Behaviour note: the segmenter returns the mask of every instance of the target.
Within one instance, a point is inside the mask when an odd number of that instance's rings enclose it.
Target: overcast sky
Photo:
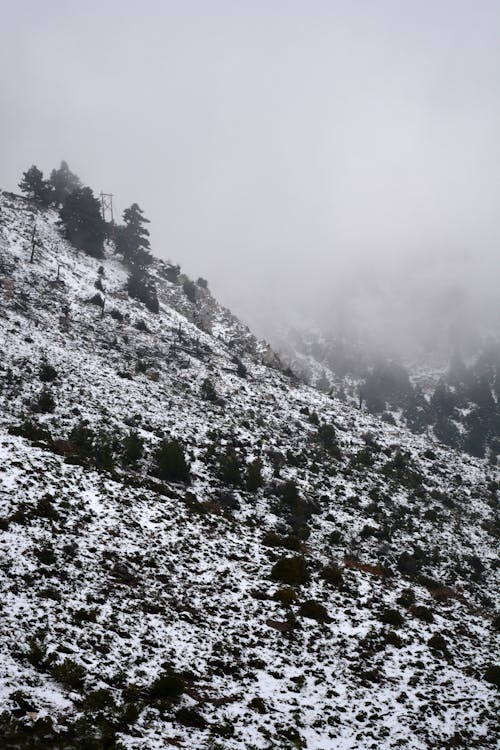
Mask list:
[[[66,0],[0,0],[0,187],[15,190],[22,171],[34,162],[47,173],[63,159],[96,191],[114,192],[119,211],[136,200],[150,219],[154,254],[177,261],[191,277],[206,276],[213,291],[228,305],[258,324],[286,299],[322,300],[346,277],[371,276],[372,269],[388,263],[412,275],[420,266],[443,274],[450,258],[458,275],[472,286],[476,278],[498,281],[500,229],[500,0],[177,0],[86,0],[80,3]]]

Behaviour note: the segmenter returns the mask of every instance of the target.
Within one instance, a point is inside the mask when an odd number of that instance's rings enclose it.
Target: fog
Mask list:
[[[463,316],[486,314],[490,323],[499,317],[500,260],[500,2],[496,0],[304,0],[118,1],[25,0],[17,3],[0,2],[0,188],[16,190],[21,173],[35,162],[46,174],[63,159],[95,191],[113,192],[117,213],[136,200],[151,220],[152,248],[156,255],[176,261],[191,277],[206,277],[214,294],[263,334],[274,335],[278,326],[319,321],[326,327],[342,318],[371,327],[376,335],[396,341],[414,333],[424,317],[426,326],[451,308]]]

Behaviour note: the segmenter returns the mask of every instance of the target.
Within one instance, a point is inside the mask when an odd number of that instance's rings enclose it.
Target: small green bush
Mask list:
[[[39,377],[42,383],[47,383],[51,382],[56,379],[58,374],[56,369],[47,363],[42,363],[39,372]]]
[[[233,723],[230,721],[223,723],[210,723],[210,729],[211,733],[216,736],[227,739],[233,737],[235,733],[235,729]],[[212,750],[217,750],[217,745],[211,745]],[[221,746],[219,746],[219,750],[222,750]]]
[[[100,470],[106,471],[110,471],[114,468],[113,440],[111,436],[105,432],[101,431],[96,433],[92,451],[92,457],[95,467]]]
[[[301,498],[299,492],[296,482],[293,480],[288,480],[283,483],[280,488],[280,492],[281,498],[284,504],[293,508]]]
[[[45,565],[52,565],[57,562],[57,558],[54,551],[53,546],[49,543],[47,543],[42,546],[34,551],[35,555],[40,562]]]
[[[86,456],[90,456],[93,447],[94,437],[94,431],[84,422],[80,422],[73,427],[69,435],[68,439],[71,444],[77,451],[79,453]]]
[[[490,665],[486,670],[484,674],[484,680],[493,685],[497,688],[500,688],[500,667],[499,663],[494,665]]]
[[[276,591],[273,595],[273,600],[277,601],[286,606],[290,606],[297,598],[297,594],[294,588],[290,587],[285,587]]]
[[[300,551],[302,545],[300,541],[296,536],[290,535],[284,536],[271,531],[265,534],[262,541],[265,546],[274,547],[283,547],[291,551]]]
[[[47,657],[47,648],[44,642],[40,641],[33,637],[27,638],[27,642],[29,649],[23,655],[27,662],[38,669],[43,669],[49,667],[54,658],[53,655]]]
[[[385,633],[385,641],[387,645],[391,645],[396,648],[402,648],[403,642],[399,635],[395,631],[390,630]]]
[[[102,689],[98,689],[91,692],[85,697],[83,704],[85,710],[92,713],[108,710],[114,711],[116,704],[110,690],[103,688]]]
[[[157,476],[164,481],[181,482],[187,483],[190,478],[190,469],[186,459],[183,444],[176,438],[169,440],[163,440],[159,446],[155,453],[155,467]]]
[[[271,547],[277,547],[281,545],[281,541],[282,537],[278,533],[271,531],[265,534],[261,542],[266,546]]]
[[[398,483],[411,489],[416,489],[422,482],[422,476],[415,466],[413,461],[408,453],[403,453],[398,450],[393,459],[388,461],[382,468],[382,473],[387,477]]]
[[[433,623],[434,619],[432,612],[425,606],[420,605],[418,606],[413,606],[409,609],[413,615],[422,621],[428,623]]]
[[[404,623],[404,618],[398,610],[389,608],[383,611],[380,616],[380,620],[385,624],[390,625],[393,627],[401,627]]]
[[[292,557],[281,557],[274,565],[271,572],[271,577],[276,580],[279,580],[286,584],[293,586],[297,586],[307,582],[309,579],[309,573],[307,564],[305,560],[302,556],[296,556]]]
[[[20,426],[12,426],[8,428],[8,433],[12,435],[23,437],[31,442],[52,445],[53,441],[51,434],[47,428],[37,424],[37,423],[30,420],[26,420]]]
[[[245,480],[246,488],[249,492],[254,492],[263,485],[262,468],[262,461],[258,458],[247,464]]]
[[[368,468],[373,466],[375,460],[371,449],[368,445],[361,449],[351,458],[350,463],[352,467],[357,468]]]
[[[54,498],[48,492],[38,499],[38,501],[36,506],[31,515],[51,520],[59,520],[60,515],[54,505]]]
[[[370,525],[365,524],[362,529],[360,533],[360,538],[362,539],[366,539],[375,536],[377,529],[374,527]]]
[[[2,747],[14,750],[41,750],[45,748],[49,750],[110,750],[118,750],[114,728],[107,722],[99,722],[99,726],[94,722],[90,722],[83,718],[73,721],[67,719],[64,723],[64,729],[55,728],[50,717],[37,718],[32,723],[12,716],[7,712],[3,712],[0,716],[0,735],[2,743]]]
[[[402,574],[411,575],[415,575],[419,573],[423,564],[423,559],[415,554],[412,554],[407,551],[403,551],[399,556],[397,562],[397,568]]]
[[[214,385],[210,378],[205,378],[202,382],[200,389],[200,394],[203,399],[210,402],[214,402],[217,401],[218,396]]]
[[[81,690],[84,685],[84,681],[86,674],[85,669],[80,665],[67,657],[63,662],[56,664],[52,667],[52,675],[56,680],[68,688],[76,690]]]
[[[335,530],[330,533],[328,540],[331,545],[337,546],[342,544],[343,540],[343,535],[341,531],[339,530]]]
[[[229,446],[219,457],[219,477],[224,482],[235,486],[239,486],[242,484],[244,472],[244,465],[242,459],[235,449]]]
[[[321,577],[326,581],[334,586],[339,587],[343,584],[343,569],[336,564],[330,563],[322,568]]]
[[[50,413],[54,412],[56,405],[54,398],[51,392],[45,387],[40,393],[37,400],[36,405],[36,411],[43,413]]]
[[[132,431],[123,439],[122,448],[122,454],[124,465],[132,466],[136,465],[139,460],[143,457],[144,451],[144,441],[137,432]]]
[[[97,611],[94,609],[88,609],[82,608],[75,611],[73,616],[75,621],[78,623],[87,622],[91,623],[95,623],[97,618]]]
[[[175,717],[177,722],[184,726],[202,729],[206,728],[208,724],[207,720],[194,708],[183,707],[177,711]]]
[[[265,702],[263,698],[259,696],[257,696],[252,699],[248,702],[249,707],[258,713],[263,714],[267,713],[267,707]]]
[[[120,708],[118,717],[119,725],[124,729],[135,723],[138,719],[140,714],[140,706],[135,703],[124,703]]]
[[[432,651],[439,652],[445,654],[449,653],[446,639],[439,633],[435,633],[427,642],[428,646]]]
[[[247,378],[248,372],[247,368],[242,361],[238,358],[234,358],[233,362],[234,361],[236,365],[236,372],[239,377],[245,379]]]
[[[124,317],[122,313],[117,309],[116,308],[112,308],[109,313],[110,317],[117,321],[117,322],[122,323],[124,319]]]
[[[295,535],[291,534],[292,535],[287,535],[282,537],[281,541],[281,545],[286,549],[292,551],[297,552],[301,551],[302,547],[302,543],[300,539]]]
[[[174,701],[178,700],[185,690],[185,683],[181,676],[173,672],[169,672],[161,675],[153,682],[150,689],[150,693],[153,698],[159,700]]]
[[[341,458],[341,452],[336,437],[335,427],[331,424],[323,424],[318,427],[317,434],[317,439],[322,448],[333,457],[337,458]]]
[[[326,622],[330,620],[326,608],[321,604],[315,600],[306,600],[301,605],[299,609],[299,614],[309,619],[313,619],[319,622]]]
[[[412,589],[406,588],[401,592],[400,596],[396,600],[398,604],[406,608],[408,608],[414,604],[416,599],[414,591]]]

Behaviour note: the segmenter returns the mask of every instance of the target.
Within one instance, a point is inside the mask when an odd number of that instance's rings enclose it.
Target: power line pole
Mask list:
[[[114,224],[113,205],[113,194],[106,194],[101,191],[100,196],[102,217],[104,221],[107,221],[107,216],[109,216],[109,220],[111,224]]]
[[[38,241],[37,234],[37,226],[36,219],[32,230],[31,241],[31,248],[30,263],[34,263],[35,249],[40,246],[40,242]]]

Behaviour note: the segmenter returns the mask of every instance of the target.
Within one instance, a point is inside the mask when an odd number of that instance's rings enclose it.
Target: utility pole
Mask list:
[[[31,241],[31,250],[30,263],[33,263],[34,261],[35,250],[39,245],[38,241],[36,237],[36,229],[37,231],[36,220],[35,222],[32,230]]]
[[[101,201],[101,209],[102,217],[104,221],[108,221],[107,217],[109,216],[109,222],[114,225],[113,202],[113,194],[109,194],[101,192],[99,196]]]

